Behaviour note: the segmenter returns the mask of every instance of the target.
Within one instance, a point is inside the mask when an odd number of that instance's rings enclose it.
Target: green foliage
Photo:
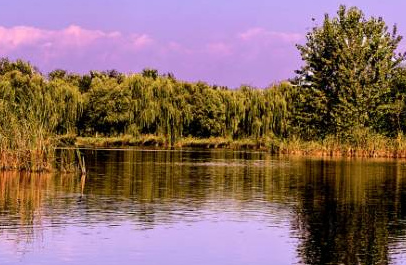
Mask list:
[[[39,72],[29,64],[21,61],[11,62],[6,59],[1,60],[0,91],[0,154],[2,157],[0,160],[0,168],[13,168],[37,171],[47,168],[50,149],[53,145],[51,141],[52,136],[57,132],[64,133],[71,133],[76,131],[76,121],[79,115],[80,103],[81,96],[76,87],[73,86],[60,79],[47,82]]]
[[[253,137],[258,139],[267,135],[287,135],[289,115],[285,96],[290,93],[290,84],[282,84],[283,90],[276,86],[263,90],[248,88],[243,88],[236,90],[219,89],[200,82],[195,84],[176,81],[172,76],[158,76],[154,78],[142,75],[134,74],[125,77],[120,85],[115,78],[105,77],[94,77],[88,92],[83,93],[84,103],[84,111],[79,123],[80,134],[90,136],[97,133],[107,136],[114,136],[122,134],[143,135],[149,134],[160,135],[167,139],[167,142],[173,145],[177,139],[187,136],[202,138],[215,137],[232,137],[236,139],[249,137]]]
[[[92,80],[89,91],[83,95],[84,105],[83,115],[79,121],[78,126],[81,132],[91,134],[96,132],[100,132],[106,134],[115,134],[124,133],[126,125],[130,117],[130,96],[129,91],[121,88],[120,84],[118,84],[117,79],[104,76],[94,77]]]
[[[384,103],[379,107],[376,118],[376,123],[375,129],[379,132],[392,137],[396,136],[405,132],[406,128],[406,84],[406,69],[401,67],[397,68],[395,73],[391,80],[390,90],[386,93],[382,99]]]
[[[347,10],[345,6],[340,6],[337,17],[332,19],[326,15],[322,26],[313,28],[307,35],[307,41],[305,45],[297,45],[305,63],[304,67],[299,71],[300,81],[304,91],[301,94],[299,107],[304,114],[301,121],[310,124],[310,129],[315,130],[314,134],[337,134],[347,135],[358,128],[374,126],[377,111],[383,103],[383,97],[390,89],[391,79],[404,56],[394,54],[401,39],[397,34],[396,26],[391,33],[382,18],[373,18],[366,19],[362,11],[354,7]]]
[[[147,78],[151,78],[155,80],[158,78],[159,74],[158,75],[158,70],[154,69],[146,68],[142,70],[142,76]]]
[[[189,129],[187,132],[190,135],[202,137],[206,138],[211,136],[215,137],[224,135],[225,131],[226,131],[225,124],[226,117],[225,116],[226,109],[219,91],[214,89],[203,83],[197,83],[188,99],[188,101],[192,109],[192,117]]]

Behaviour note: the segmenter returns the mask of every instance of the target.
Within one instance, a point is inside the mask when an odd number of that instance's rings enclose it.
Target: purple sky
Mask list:
[[[0,0],[0,56],[29,60],[44,72],[59,68],[81,73],[93,69],[103,70],[116,69],[125,72],[137,72],[146,67],[156,68],[161,72],[173,72],[177,78],[192,81],[203,80],[213,84],[235,87],[244,84],[263,87],[271,83],[294,76],[294,71],[300,67],[301,61],[294,44],[303,42],[305,33],[314,25],[310,18],[315,17],[320,23],[324,13],[335,14],[340,3],[361,8],[367,15],[382,16],[389,25],[397,23],[401,34],[406,36],[406,2],[401,0],[360,0],[356,1],[314,0],[301,1],[286,0],[282,1],[264,0],[59,0]],[[406,45],[405,39],[401,44],[402,51]]]

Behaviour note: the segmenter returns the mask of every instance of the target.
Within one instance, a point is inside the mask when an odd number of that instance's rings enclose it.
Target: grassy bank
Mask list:
[[[75,142],[75,145],[79,147],[115,147],[138,146],[148,146],[168,148],[172,147],[177,148],[189,147],[194,148],[218,148],[241,149],[257,149],[261,148],[265,149],[264,143],[252,139],[234,140],[222,137],[200,138],[188,137],[177,140],[172,146],[166,137],[151,135],[146,135],[135,137],[127,135],[128,136],[114,137],[78,137]]]
[[[329,138],[321,141],[304,141],[297,138],[287,139],[282,140],[273,138],[268,138],[254,139],[250,138],[238,140],[233,140],[229,138],[216,137],[210,138],[198,138],[188,137],[177,140],[172,147],[166,138],[152,135],[146,135],[135,137],[127,135],[119,137],[77,137],[74,141],[77,147],[105,148],[136,147],[144,147],[148,146],[164,148],[201,148],[214,149],[219,148],[237,150],[260,150],[276,154],[307,156],[334,157],[374,157],[397,158],[406,158],[406,139],[402,136],[395,138],[389,138],[378,135],[366,137],[357,141],[351,141],[343,142],[333,138]]]
[[[278,155],[305,156],[328,157],[363,157],[370,158],[374,157],[389,158],[406,158],[406,139],[401,134],[396,138],[389,138],[378,135],[372,135],[366,136],[357,140],[351,139],[344,142],[334,138],[329,138],[318,141],[306,141],[296,138],[287,139],[269,138],[258,138],[260,139],[249,138],[236,140],[221,137],[203,138],[188,137],[179,139],[171,145],[167,137],[151,135],[143,135],[136,137],[129,135],[117,137],[78,137],[74,135],[64,135],[30,146],[26,145],[19,146],[13,149],[4,147],[0,148],[0,171],[20,171],[37,172],[52,171],[55,160],[55,153],[54,151],[56,146],[73,147],[106,148],[144,147],[165,148],[173,148],[177,149],[188,148],[220,149],[241,150],[258,150]],[[73,153],[72,157],[64,158],[60,161],[62,165],[63,170],[66,170],[66,165],[71,165],[71,167],[76,169],[74,162],[76,159]]]

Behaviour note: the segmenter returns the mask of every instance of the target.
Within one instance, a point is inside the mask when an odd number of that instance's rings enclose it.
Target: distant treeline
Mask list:
[[[235,89],[210,85],[203,82],[194,83],[177,80],[173,74],[159,74],[157,70],[147,69],[137,74],[125,74],[114,71],[91,71],[87,74],[80,75],[57,69],[45,76],[27,62],[21,60],[13,61],[3,58],[0,62],[0,150],[36,150],[41,153],[57,135],[67,135],[91,137],[98,136],[110,137],[127,135],[134,137],[153,135],[161,137],[168,146],[185,137],[202,138],[220,137],[232,140],[249,139],[263,143],[287,139],[306,141],[322,141],[333,139],[334,143],[358,146],[375,139],[401,139],[406,130],[406,71],[402,64],[405,60],[405,55],[396,53],[401,37],[397,35],[395,26],[391,33],[381,18],[366,18],[360,9],[341,6],[335,18],[326,15],[322,25],[314,28],[307,35],[306,44],[297,46],[305,64],[291,80],[262,89],[245,86]],[[23,157],[24,152],[13,156]]]
[[[225,87],[212,86],[202,82],[193,83],[176,80],[171,74],[161,75],[155,70],[147,69],[138,74],[123,74],[113,70],[104,72],[92,71],[88,74],[81,75],[69,73],[63,70],[56,70],[44,76],[28,63],[20,60],[12,61],[0,59],[0,135],[3,143],[16,137],[27,138],[36,138],[48,135],[109,136],[153,134],[166,137],[172,142],[182,137],[192,136],[198,138],[221,137],[236,139],[252,138],[257,139],[265,137],[276,138],[284,138],[295,137],[306,140],[320,140],[332,134],[332,126],[324,120],[317,120],[324,114],[311,105],[317,98],[311,94],[309,88],[300,86],[294,81],[277,84],[264,89],[243,86],[237,89],[229,89]],[[374,115],[369,120],[368,126],[348,126],[333,136],[347,138],[356,135],[356,130],[366,130],[370,133],[377,133],[387,136],[395,136],[406,131],[406,108],[405,104],[406,92],[406,69],[399,67],[392,79],[390,90],[381,96],[382,104],[372,110]],[[336,114],[345,119],[350,113],[344,111]]]
[[[299,90],[287,82],[264,89],[256,89],[244,86],[235,90],[209,85],[203,82],[191,83],[176,80],[171,74],[160,76],[156,70],[145,69],[142,73],[126,75],[113,70],[104,72],[92,71],[86,75],[71,74],[61,70],[56,70],[44,77],[28,63],[20,60],[13,62],[3,58],[0,62],[0,89],[1,135],[13,135],[22,128],[30,134],[41,132],[48,134],[74,134],[82,136],[117,136],[126,134],[136,136],[143,134],[151,134],[165,136],[172,142],[181,137],[190,136],[199,138],[218,137],[228,137],[235,139],[251,137],[258,138],[267,136],[278,137],[288,137],[292,132],[293,105]]]

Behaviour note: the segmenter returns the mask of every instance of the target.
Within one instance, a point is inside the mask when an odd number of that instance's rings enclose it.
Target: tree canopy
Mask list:
[[[404,54],[396,54],[398,45],[402,38],[398,35],[396,26],[390,31],[382,18],[366,18],[363,12],[356,7],[352,7],[348,9],[344,6],[340,6],[336,17],[331,18],[326,14],[322,25],[314,27],[307,35],[305,45],[297,45],[305,65],[298,71],[300,83],[303,88],[303,103],[301,107],[304,114],[303,122],[318,130],[317,134],[340,134],[347,135],[358,129],[375,126],[378,108],[383,104],[384,95],[390,91],[391,82],[399,65],[404,59]]]

